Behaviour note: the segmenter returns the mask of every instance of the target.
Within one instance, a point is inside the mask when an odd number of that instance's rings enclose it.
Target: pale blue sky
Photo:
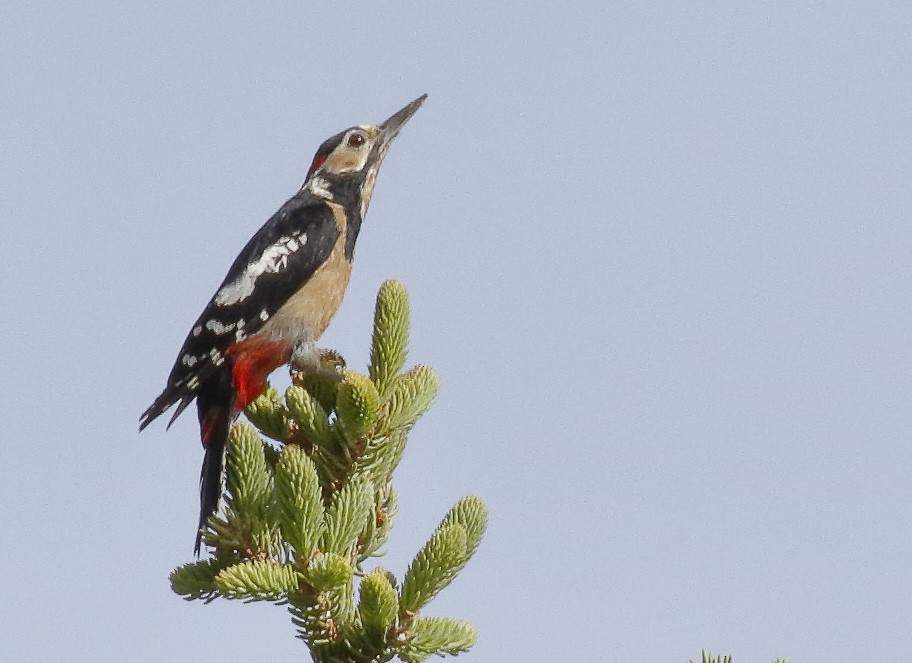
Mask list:
[[[320,141],[351,124],[377,122],[425,91],[430,97],[391,148],[363,231],[349,295],[323,342],[365,366],[373,298],[383,278],[399,277],[413,294],[412,362],[434,365],[443,379],[439,400],[415,431],[397,478],[401,512],[384,564],[399,574],[444,513],[462,494],[479,494],[491,509],[490,529],[475,559],[428,612],[473,620],[481,640],[465,661],[686,661],[705,648],[734,654],[736,663],[904,660],[912,649],[912,311],[912,193],[912,10],[907,3],[518,3],[6,2],[0,13],[0,294],[7,321],[2,336],[0,526],[3,548],[0,644],[5,660],[306,661],[284,609],[269,605],[183,603],[167,586],[170,569],[191,559],[201,453],[193,414],[136,435],[137,417],[160,390],[186,332],[248,237],[299,185]]]

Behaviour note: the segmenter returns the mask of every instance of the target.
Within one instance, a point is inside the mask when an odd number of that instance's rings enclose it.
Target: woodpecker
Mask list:
[[[177,403],[167,427],[196,399],[204,456],[200,478],[200,511],[194,551],[199,555],[202,533],[211,515],[217,511],[222,490],[226,446],[231,423],[245,407],[263,392],[268,374],[286,362],[305,370],[319,366],[316,344],[340,306],[349,282],[356,241],[369,204],[379,169],[393,138],[427,98],[424,94],[379,125],[360,125],[345,130],[325,140],[316,152],[301,188],[252,237],[231,265],[223,281],[190,330],[171,371],[164,390],[140,418],[139,431]]]

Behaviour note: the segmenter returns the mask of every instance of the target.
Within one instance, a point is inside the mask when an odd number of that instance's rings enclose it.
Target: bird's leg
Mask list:
[[[289,363],[293,371],[305,374],[309,374],[332,379],[337,381],[342,379],[341,370],[345,368],[345,361],[336,351],[317,348],[312,338],[308,338],[294,345]]]
[[[319,355],[314,340],[309,333],[304,339],[298,342],[293,346],[289,363],[293,370],[308,373],[313,373],[318,371],[320,367]]]

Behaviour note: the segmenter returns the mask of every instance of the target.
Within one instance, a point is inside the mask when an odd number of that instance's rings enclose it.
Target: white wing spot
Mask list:
[[[217,320],[213,320],[206,321],[206,328],[218,335],[223,335],[233,330],[238,323],[233,323],[226,325]]]
[[[238,277],[220,289],[214,299],[215,303],[220,306],[232,305],[242,301],[251,295],[254,291],[256,281],[263,273],[277,273],[286,267],[288,256],[295,252],[306,244],[306,235],[301,232],[297,232],[294,237],[283,236],[277,243],[267,247],[257,259],[250,262]]]
[[[201,334],[203,327],[198,325],[193,328],[192,333],[192,337],[197,337]]]
[[[270,316],[267,310],[263,309],[260,313],[259,316],[262,321],[266,321],[268,320]]]
[[[182,356],[181,362],[184,366],[188,367],[192,367],[198,362],[198,358],[196,356],[189,354]]]

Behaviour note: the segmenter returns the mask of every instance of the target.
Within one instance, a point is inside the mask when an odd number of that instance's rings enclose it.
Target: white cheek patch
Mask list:
[[[329,183],[323,178],[318,176],[314,176],[308,181],[307,185],[311,192],[315,195],[322,198],[330,200],[333,199],[331,191],[329,189]]]
[[[277,273],[286,267],[288,256],[302,248],[306,243],[306,235],[298,231],[291,237],[281,237],[278,242],[266,248],[258,258],[250,262],[238,277],[220,289],[214,299],[215,304],[221,306],[233,305],[242,301],[248,297],[254,292],[256,281],[264,273]],[[220,324],[215,321],[210,321],[206,326],[217,333],[222,333],[208,326],[213,323]],[[225,331],[231,330],[226,327]]]
[[[360,213],[362,221],[365,219],[378,173],[380,163],[378,160],[369,170],[365,178],[365,181],[362,190],[360,206]]]

